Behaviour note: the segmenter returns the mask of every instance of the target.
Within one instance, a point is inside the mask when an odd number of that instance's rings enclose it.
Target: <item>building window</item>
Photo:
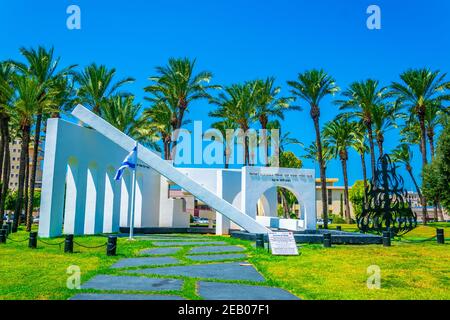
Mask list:
[[[14,157],[11,159],[14,161],[17,159]]]
[[[328,194],[327,199],[328,205],[332,205],[332,190],[328,189]]]

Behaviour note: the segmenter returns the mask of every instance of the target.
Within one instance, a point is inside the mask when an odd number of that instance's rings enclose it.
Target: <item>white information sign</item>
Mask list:
[[[296,243],[292,232],[272,232],[268,234],[268,236],[272,255],[299,255]]]

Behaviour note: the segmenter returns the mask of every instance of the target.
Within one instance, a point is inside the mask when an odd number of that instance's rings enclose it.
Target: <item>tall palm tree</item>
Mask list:
[[[9,149],[10,133],[9,124],[11,116],[11,107],[14,94],[13,79],[15,72],[13,64],[6,62],[1,62],[0,65],[0,139],[0,177],[2,182],[0,194],[0,218],[3,217],[5,209],[5,202],[8,190],[10,173],[10,154]]]
[[[422,194],[421,189],[418,184],[414,176],[411,163],[413,156],[413,154],[408,143],[403,143],[399,145],[393,150],[392,151],[391,156],[392,160],[396,162],[401,163],[404,165],[406,170],[410,176],[413,183],[415,187],[421,201],[422,202],[423,195]]]
[[[39,96],[40,101],[52,99],[61,94],[58,90],[58,86],[76,65],[72,65],[59,71],[57,69],[59,64],[60,58],[54,58],[54,48],[47,50],[41,46],[37,50],[22,48],[19,50],[26,60],[28,64],[15,63],[18,69],[24,74],[37,80],[41,88],[41,92]],[[27,220],[27,231],[31,231],[31,224],[33,205],[33,201],[35,186],[37,167],[37,162],[39,150],[41,133],[41,126],[43,115],[42,108],[36,111],[36,119],[34,129],[33,150],[31,172],[29,173],[30,179],[30,196],[26,204]],[[56,99],[54,105],[63,104],[66,102]],[[66,87],[60,87],[59,91],[66,90]]]
[[[203,99],[209,99],[211,95],[207,92],[211,89],[218,89],[220,86],[208,84],[212,78],[212,73],[208,71],[204,71],[194,74],[196,60],[190,60],[187,58],[170,58],[167,66],[156,67],[156,75],[149,78],[152,83],[143,89],[151,95],[146,99],[154,103],[159,103],[162,101],[167,104],[172,111],[172,116],[171,123],[172,131],[176,133],[182,126],[185,113],[188,111],[189,105],[195,101]],[[172,150],[176,147],[177,136],[172,143]]]
[[[422,155],[422,169],[428,164],[427,157],[426,137],[427,139],[426,120],[427,110],[430,106],[434,106],[440,109],[444,109],[442,102],[450,100],[450,96],[447,91],[450,89],[450,82],[445,80],[446,74],[439,71],[432,71],[429,69],[424,68],[422,69],[409,69],[400,75],[401,81],[392,83],[391,87],[393,92],[398,98],[400,102],[407,108],[409,113],[415,116],[419,123],[420,131],[420,147]],[[427,216],[426,200],[424,196],[422,199],[422,209],[424,224],[426,224]]]
[[[42,88],[37,79],[24,75],[15,75],[13,79],[14,86],[16,89],[16,97],[14,103],[13,115],[18,118],[17,119],[19,126],[21,138],[21,146],[19,174],[17,195],[17,199],[13,223],[13,232],[17,232],[20,216],[24,207],[24,197],[25,177],[27,162],[28,148],[30,140],[31,127],[33,123],[33,118],[40,106],[40,102],[39,98],[42,92]]]
[[[141,114],[142,104],[134,102],[135,96],[123,96],[115,95],[117,96],[110,97],[105,104],[101,106],[101,113],[103,118],[118,129],[134,139],[145,145],[150,147],[159,151],[159,148],[156,143],[160,139],[155,136],[155,132],[150,129],[150,124],[147,116]]]
[[[362,122],[358,122],[354,124],[354,142],[351,147],[360,155],[362,171],[363,173],[363,178],[364,190],[367,190],[367,172],[365,156],[369,151],[369,148],[366,142],[367,141],[366,136],[366,132],[364,124]],[[366,197],[366,194],[363,195]]]
[[[328,215],[327,202],[326,179],[325,165],[323,159],[323,154],[321,138],[321,132],[319,123],[320,113],[320,103],[322,99],[339,91],[334,79],[322,70],[317,70],[313,69],[300,74],[298,76],[296,81],[287,81],[288,85],[292,88],[291,93],[295,96],[305,101],[310,105],[310,114],[314,124],[316,136],[316,142],[318,154],[318,158],[320,169],[320,173],[322,192],[322,213],[324,221],[324,229],[328,228]]]
[[[373,126],[373,111],[377,106],[384,105],[385,100],[388,96],[387,88],[379,86],[379,82],[377,80],[370,79],[363,81],[351,83],[348,89],[347,89],[342,93],[343,99],[335,101],[340,105],[340,110],[346,110],[353,117],[357,118],[364,123],[367,131],[371,161],[371,173],[373,178],[375,174],[375,152]]]
[[[135,78],[128,77],[115,82],[114,83],[114,78],[116,75],[116,68],[109,69],[103,65],[98,66],[98,65],[94,63],[86,67],[85,67],[83,71],[74,73],[76,82],[78,83],[77,95],[79,99],[78,102],[90,107],[94,113],[101,115],[102,105],[106,104],[108,97],[116,94],[123,95],[128,95],[128,92],[121,92],[118,90],[126,84],[134,82]]]
[[[255,118],[260,123],[262,131],[261,140],[262,145],[265,146],[264,155],[264,162],[267,167],[269,165],[268,156],[268,139],[266,129],[271,118],[277,118],[284,119],[284,112],[290,110],[299,110],[299,107],[290,105],[292,98],[278,96],[281,91],[281,87],[275,85],[275,77],[269,77],[264,80],[255,80],[256,87],[255,89],[256,99]]]
[[[344,180],[344,194],[345,212],[345,216],[347,223],[351,223],[350,206],[349,202],[348,179],[347,167],[348,155],[348,148],[354,144],[355,140],[355,135],[354,131],[355,123],[350,122],[346,119],[342,118],[338,118],[326,124],[323,131],[324,139],[333,147],[335,152],[335,156],[339,156],[341,162]]]
[[[245,133],[249,130],[251,122],[255,115],[256,110],[255,95],[255,83],[248,82],[243,84],[235,84],[227,87],[214,98],[209,99],[211,103],[217,105],[217,109],[209,113],[209,116],[217,118],[226,119],[235,122],[242,131],[243,136],[244,158],[244,164],[246,165],[250,164],[249,145]]]

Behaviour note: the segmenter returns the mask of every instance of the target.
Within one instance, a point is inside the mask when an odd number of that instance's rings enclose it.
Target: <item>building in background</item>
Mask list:
[[[337,178],[326,178],[327,191],[327,195],[328,209],[329,214],[339,215],[345,217],[344,213],[345,207],[344,186],[338,186],[334,184],[340,180]],[[316,212],[318,218],[322,218],[322,195],[321,190],[320,179],[316,179]],[[355,218],[353,207],[350,202],[350,214],[353,219]],[[351,186],[349,186],[349,191],[351,190]]]
[[[13,190],[17,190],[18,186],[19,179],[20,161],[20,154],[22,146],[20,139],[15,139],[14,141],[10,142],[9,146],[10,150],[10,163],[11,167],[9,183],[9,189]],[[40,189],[42,185],[42,170],[43,152],[41,148],[39,148],[36,175],[36,179],[35,188]],[[29,150],[29,160],[28,167],[30,174],[32,167],[32,162],[34,151],[34,147],[32,143],[30,143]]]

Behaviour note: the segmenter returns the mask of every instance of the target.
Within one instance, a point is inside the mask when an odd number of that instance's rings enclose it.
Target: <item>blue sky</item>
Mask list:
[[[131,1],[45,0],[35,1],[13,0],[0,4],[0,59],[20,59],[19,46],[54,46],[64,65],[76,63],[82,66],[94,62],[116,68],[120,77],[131,76],[138,80],[127,88],[141,100],[143,96],[143,87],[148,84],[147,78],[154,73],[154,66],[165,64],[169,57],[196,57],[198,70],[208,69],[214,73],[214,82],[222,85],[274,75],[282,87],[284,95],[289,93],[285,81],[296,78],[297,73],[312,68],[323,68],[335,77],[340,87],[345,88],[350,82],[371,77],[379,80],[385,85],[398,78],[399,73],[409,68],[425,66],[450,72],[450,2],[443,0],[398,0],[310,1],[276,0],[207,0],[195,1],[139,0]],[[308,112],[308,106],[304,106],[305,111],[288,113],[282,127],[307,146],[314,138],[313,125]],[[382,30],[370,30],[366,28],[366,8],[372,4],[380,5]],[[81,9],[81,30],[67,30],[66,25],[66,7],[76,3]],[[193,120],[203,120],[205,127],[212,121],[206,117],[211,107],[204,101],[191,106],[188,117]],[[359,158],[352,152],[349,163],[349,183],[361,178]],[[337,114],[337,107],[328,99],[322,103],[321,124],[331,119]],[[328,176],[342,178],[340,163],[335,161],[329,165]],[[393,131],[387,135],[386,150],[392,149],[398,142],[398,133]],[[414,147],[416,173],[420,168],[419,151]],[[413,184],[402,169],[406,187],[411,190]],[[293,146],[292,151],[300,155],[304,152],[299,148]],[[309,168],[313,166],[312,162],[304,161],[304,167]]]

